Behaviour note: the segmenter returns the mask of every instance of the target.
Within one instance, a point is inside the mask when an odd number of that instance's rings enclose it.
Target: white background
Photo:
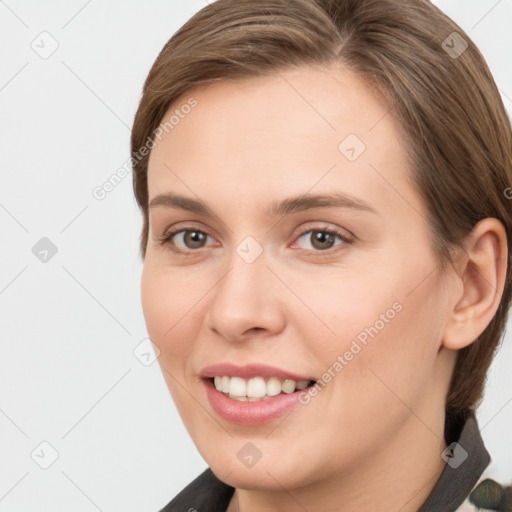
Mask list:
[[[146,74],[164,43],[191,15],[206,5],[205,1],[49,1],[45,2],[9,0],[0,3],[1,74],[0,79],[1,122],[0,145],[2,182],[0,200],[2,263],[0,267],[1,354],[0,409],[0,508],[3,512],[96,511],[156,512],[206,467],[190,440],[175,409],[157,363],[145,367],[132,352],[147,335],[139,297],[141,265],[137,248],[142,220],[133,196],[130,174],[100,202],[91,193],[128,160],[130,129]],[[434,2],[466,30],[487,59],[507,108],[512,113],[512,0],[446,0]],[[502,349],[493,364],[484,402],[477,413],[484,440],[493,460],[485,474],[507,484],[512,481],[512,376],[511,328]],[[35,257],[31,248],[43,237],[48,237],[59,250],[46,264]],[[55,39],[59,46],[51,56],[44,60],[31,48],[44,36],[47,50]],[[50,462],[51,449],[39,444],[46,440],[60,455],[48,469],[41,469],[30,454],[42,464]],[[47,30],[51,37],[38,35]]]

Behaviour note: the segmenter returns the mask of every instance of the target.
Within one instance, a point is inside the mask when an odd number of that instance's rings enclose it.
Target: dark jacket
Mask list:
[[[490,457],[484,445],[473,410],[469,409],[457,415],[447,415],[445,426],[445,438],[448,449],[441,455],[446,462],[446,466],[432,491],[418,511],[419,512],[454,512],[461,506],[477,483],[490,461]],[[169,503],[158,512],[225,512],[234,492],[234,488],[222,482],[208,468],[187,486]]]

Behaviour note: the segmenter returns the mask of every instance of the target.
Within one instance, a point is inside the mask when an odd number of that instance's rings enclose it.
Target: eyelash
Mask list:
[[[200,230],[193,226],[187,226],[183,227],[180,227],[166,232],[163,236],[158,239],[159,245],[164,246],[168,246],[169,249],[175,253],[186,256],[192,252],[198,252],[203,248],[197,249],[191,249],[187,251],[179,249],[172,245],[172,240],[178,233],[190,231],[198,232],[207,236],[212,236],[204,231]],[[343,242],[343,245],[349,245],[353,243],[354,239],[349,237],[340,231],[333,228],[323,227],[325,228],[306,228],[297,235],[297,239],[299,239],[306,234],[312,232],[325,233],[336,236]],[[325,250],[312,250],[312,254],[315,255],[320,256],[332,254],[333,248]],[[307,248],[302,250],[310,252]]]

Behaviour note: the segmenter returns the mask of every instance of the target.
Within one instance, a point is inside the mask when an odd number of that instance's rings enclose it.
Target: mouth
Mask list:
[[[226,363],[205,367],[200,374],[201,379],[204,384],[207,399],[215,413],[228,422],[255,426],[271,421],[285,414],[301,402],[301,394],[307,393],[308,388],[316,384],[317,380],[309,376],[296,374],[274,367],[256,364],[241,366]]]
[[[247,402],[256,402],[266,400],[279,395],[285,394],[289,395],[297,391],[301,391],[313,385],[317,382],[313,380],[307,380],[281,379],[273,376],[269,378],[258,376],[247,379],[235,376],[219,375],[207,379],[212,383],[216,390],[233,400]]]

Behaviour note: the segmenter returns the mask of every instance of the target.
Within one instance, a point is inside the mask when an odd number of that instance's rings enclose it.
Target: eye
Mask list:
[[[168,231],[159,239],[159,244],[168,246],[172,251],[180,253],[188,252],[187,250],[199,249],[205,246],[207,239],[212,237],[208,234],[193,227],[187,228],[180,228]]]
[[[352,243],[352,240],[345,234],[335,229],[320,228],[318,229],[309,229],[302,231],[297,240],[305,239],[306,246],[309,242],[310,246],[305,249],[312,249],[317,252],[326,252],[333,247],[340,245],[344,245]],[[340,240],[340,243],[336,243],[336,239]]]

